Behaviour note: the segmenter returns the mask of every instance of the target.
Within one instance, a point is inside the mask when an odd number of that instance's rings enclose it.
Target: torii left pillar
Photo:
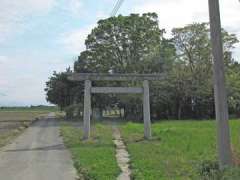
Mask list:
[[[83,121],[84,131],[83,129],[84,133],[83,138],[85,139],[89,139],[90,137],[90,124],[91,108],[91,81],[89,80],[85,80],[84,97],[84,114],[83,116],[84,120],[83,118],[84,123]]]

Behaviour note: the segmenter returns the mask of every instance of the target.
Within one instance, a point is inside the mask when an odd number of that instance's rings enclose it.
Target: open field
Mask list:
[[[68,124],[63,124],[61,130],[63,137],[64,141],[66,145],[70,150],[72,154],[75,167],[77,170],[80,176],[87,180],[111,180],[116,178],[120,172],[120,170],[117,164],[115,156],[115,149],[114,145],[112,141],[112,131],[111,127],[99,124],[95,125],[92,136],[92,139],[87,141],[82,140],[82,132],[81,128],[72,127],[72,126]]]
[[[153,140],[149,141],[143,140],[143,124],[129,123],[122,126],[121,129],[122,135],[126,144],[131,157],[131,165],[133,172],[133,179],[141,180],[144,179],[151,180],[160,179],[165,180],[172,179],[176,180],[179,179],[181,180],[194,179],[192,180],[201,179],[217,180],[222,179],[240,179],[240,169],[233,172],[227,171],[224,175],[218,172],[216,152],[216,138],[215,121],[168,121],[154,124],[153,127]],[[239,163],[240,145],[240,121],[236,120],[232,120],[231,123],[232,147],[234,151],[235,161]]]
[[[39,109],[31,110],[24,108],[15,108],[11,109],[7,108],[9,109],[1,109],[0,112],[0,147],[4,145],[21,132],[21,130],[28,126],[30,123],[38,117],[44,116],[51,112],[46,109],[45,110]]]
[[[3,111],[21,111],[19,112],[28,111],[26,112],[35,111],[45,111],[50,112],[48,111],[52,112],[59,111],[58,107],[54,106],[34,106],[26,107],[22,106],[24,107],[0,107],[0,112]]]

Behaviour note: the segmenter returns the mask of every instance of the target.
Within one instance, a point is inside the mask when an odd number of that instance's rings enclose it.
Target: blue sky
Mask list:
[[[61,71],[72,64],[79,54],[85,48],[84,41],[87,35],[96,24],[99,19],[108,18],[117,0],[11,0],[0,0],[0,106],[29,105],[47,104],[44,91],[45,83],[54,70]],[[193,22],[208,22],[208,11],[207,0],[129,0],[125,0],[119,12],[124,15],[131,13],[158,12],[159,16],[159,21],[160,27],[167,29],[167,36],[171,36],[171,29],[174,27],[180,27]],[[230,32],[237,34],[240,40],[240,4],[238,0],[220,0],[221,6],[222,25]],[[234,51],[235,58],[240,60],[240,46],[239,43]]]

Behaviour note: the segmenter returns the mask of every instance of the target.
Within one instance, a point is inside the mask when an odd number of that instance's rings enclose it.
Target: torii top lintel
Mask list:
[[[68,79],[71,81],[82,81],[86,80],[97,81],[141,81],[145,80],[154,81],[162,80],[163,79],[163,75],[161,74],[117,74],[97,73],[74,73],[70,75],[69,74]]]

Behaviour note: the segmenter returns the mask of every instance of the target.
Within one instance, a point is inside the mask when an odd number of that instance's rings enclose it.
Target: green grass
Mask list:
[[[215,121],[168,121],[157,123],[152,125],[153,139],[150,141],[143,140],[143,125],[135,123],[128,123],[122,126],[121,129],[122,135],[126,144],[131,157],[131,167],[133,171],[133,179],[142,180],[144,179],[149,180],[173,180],[202,179],[207,178],[200,174],[202,173],[204,167],[215,166],[217,159],[216,154],[216,136]],[[240,153],[240,121],[230,121],[233,147],[235,152]],[[219,176],[213,173],[214,175],[209,177],[209,180],[220,179],[220,174]],[[240,179],[240,174],[238,173],[237,177],[233,178],[234,175],[229,174],[227,179]],[[212,177],[216,175],[217,177]]]
[[[63,136],[64,141],[66,145],[71,151],[74,163],[80,177],[87,180],[113,180],[117,177],[120,172],[120,170],[117,164],[115,156],[115,149],[114,145],[112,141],[112,131],[111,127],[103,125],[98,124],[93,128],[92,132],[92,136],[91,140],[86,141],[82,140],[82,130],[79,128],[75,128],[68,124],[64,124],[61,129],[61,133]]]

